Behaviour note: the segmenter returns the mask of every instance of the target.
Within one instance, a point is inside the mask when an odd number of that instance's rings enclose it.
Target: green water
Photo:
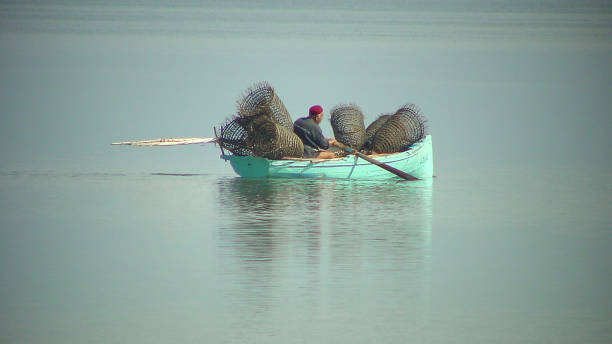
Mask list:
[[[610,82],[612,78],[611,9],[605,2],[543,1],[491,1],[417,2],[292,2],[292,6],[274,2],[172,3],[53,1],[27,4],[5,1],[0,6],[0,343],[124,343],[608,343],[612,341],[612,231]],[[343,101],[362,106],[367,122],[410,101],[423,108],[433,138],[435,179],[423,182],[366,182],[322,180],[248,180],[236,178],[215,145],[145,148],[110,146],[109,142],[166,137],[212,136],[214,128],[235,112],[235,102],[251,83],[269,80],[295,120],[314,102],[328,109]],[[322,131],[332,136],[327,120]]]
[[[475,170],[470,174],[438,177],[432,182],[369,182],[294,180],[250,180],[221,175],[163,176],[140,174],[5,174],[0,177],[2,220],[2,340],[6,342],[302,342],[549,342],[606,342],[610,337],[610,277],[606,272],[610,256],[609,208],[610,192],[599,190],[609,175],[585,177],[569,173],[556,173],[543,178],[514,171],[487,170],[484,175]]]

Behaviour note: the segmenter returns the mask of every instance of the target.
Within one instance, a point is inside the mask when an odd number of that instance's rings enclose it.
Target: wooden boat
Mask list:
[[[329,178],[352,179],[365,179],[370,180],[394,178],[399,178],[394,174],[355,155],[350,155],[343,158],[331,159],[307,159],[299,158],[276,160],[271,160],[259,157],[228,155],[222,154],[221,158],[229,162],[234,170],[239,176],[247,178]],[[427,179],[433,177],[433,155],[431,135],[427,135],[422,141],[415,143],[408,151],[390,154],[381,154],[369,156],[380,162],[407,173],[419,179]]]
[[[433,161],[432,140],[430,135],[426,135],[423,140],[412,145],[410,149],[404,152],[389,154],[381,154],[366,156],[357,152],[342,158],[330,159],[312,159],[298,158],[274,160],[259,157],[230,155],[222,154],[221,158],[229,162],[234,170],[239,176],[247,178],[326,178],[376,180],[401,177],[408,180],[427,179],[433,177]],[[152,146],[169,146],[213,143],[217,142],[217,138],[167,138],[152,140],[117,142],[111,145]],[[348,149],[342,145],[343,149]]]

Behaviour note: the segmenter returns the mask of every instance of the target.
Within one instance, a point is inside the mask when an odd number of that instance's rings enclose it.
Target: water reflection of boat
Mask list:
[[[400,181],[369,181],[298,179],[267,179],[229,178],[218,181],[220,216],[224,220],[220,228],[225,244],[244,250],[240,256],[256,259],[268,259],[284,250],[283,246],[302,245],[302,240],[317,241],[312,247],[320,247],[323,240],[332,240],[335,248],[350,246],[350,242],[368,240],[389,240],[395,243],[395,248],[409,249],[401,254],[423,254],[428,250],[430,238],[432,209],[432,179],[407,183]],[[390,252],[379,252],[384,256]],[[264,246],[271,250],[261,250]]]
[[[323,179],[273,179],[226,178],[218,181],[219,219],[223,219],[217,228],[218,250],[223,257],[221,267],[232,287],[225,290],[226,298],[240,300],[240,314],[264,314],[257,319],[275,319],[276,314],[286,314],[284,309],[296,309],[307,318],[316,323],[322,321],[321,314],[334,321],[341,321],[360,308],[354,304],[361,304],[369,314],[379,314],[373,318],[400,317],[418,327],[423,324],[426,305],[431,255],[432,181],[366,181]]]
[[[326,160],[298,159],[268,160],[264,158],[249,156],[222,155],[221,158],[230,162],[233,169],[240,176],[250,178],[276,177],[289,178],[330,178],[353,179],[364,179],[373,180],[394,178],[395,175],[371,163],[352,155],[342,158]],[[433,157],[431,136],[427,135],[423,141],[416,143],[408,150],[404,152],[375,156],[376,160],[420,179],[425,179],[433,177]]]

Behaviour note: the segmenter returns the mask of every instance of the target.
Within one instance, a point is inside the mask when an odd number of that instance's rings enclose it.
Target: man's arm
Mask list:
[[[316,128],[315,133],[313,133],[314,139],[318,147],[324,149],[328,149],[330,144],[323,134],[321,128],[317,125]]]

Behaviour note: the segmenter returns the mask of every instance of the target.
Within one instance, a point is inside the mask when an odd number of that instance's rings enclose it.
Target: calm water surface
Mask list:
[[[565,1],[533,2],[434,1],[425,3],[293,2],[291,8],[275,2],[228,1],[221,4],[110,2],[103,4],[68,0],[39,3],[3,2],[0,6],[0,327],[1,343],[297,343],[612,343],[612,167],[611,116],[612,11],[606,3]],[[294,119],[315,102],[328,109],[341,102],[354,102],[363,108],[367,122],[410,101],[424,109],[434,141],[436,179],[424,182],[368,182],[319,180],[246,180],[235,177],[215,146],[162,148],[110,147],[109,142],[162,137],[207,136],[233,112],[235,102],[248,86],[264,79],[274,85]],[[331,126],[325,121],[323,131],[331,137]]]
[[[491,170],[482,175],[476,170],[469,174],[437,177],[433,182],[364,182],[292,180],[247,180],[223,175],[163,176],[140,174],[43,174],[11,173],[0,176],[2,219],[2,335],[5,342],[112,342],[121,341],[172,342],[403,342],[408,341],[425,342],[606,342],[610,337],[610,275],[606,273],[610,256],[609,211],[610,191],[600,192],[609,174],[594,179],[563,173],[540,177]],[[570,175],[574,182],[563,184]]]

